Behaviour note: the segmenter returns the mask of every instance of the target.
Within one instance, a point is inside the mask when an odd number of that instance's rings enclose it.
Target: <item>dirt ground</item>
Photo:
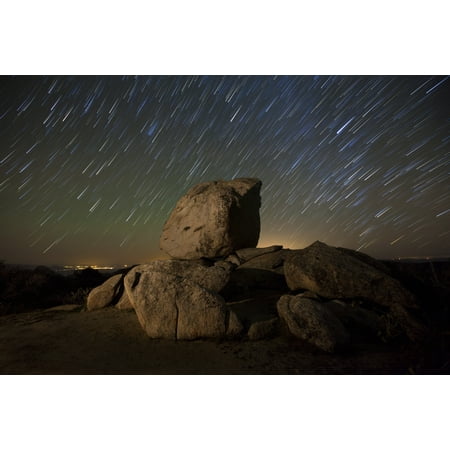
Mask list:
[[[7,374],[400,374],[419,373],[424,365],[424,357],[418,356],[417,351],[400,344],[395,346],[379,344],[338,354],[330,355],[317,350],[306,344],[284,337],[261,341],[250,341],[243,339],[239,341],[174,341],[149,339],[140,326],[134,311],[121,311],[111,308],[90,312],[80,311],[81,307],[67,305],[60,308],[0,317],[0,374]]]

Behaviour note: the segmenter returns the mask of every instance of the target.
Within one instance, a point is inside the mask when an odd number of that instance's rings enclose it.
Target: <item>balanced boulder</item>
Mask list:
[[[230,181],[215,181],[198,184],[188,191],[178,202],[164,226],[160,240],[160,248],[174,258],[183,259],[214,258],[228,255],[239,249],[249,247],[256,247],[260,232],[260,223],[259,210],[261,202],[260,194],[261,180],[252,178],[243,178]]]

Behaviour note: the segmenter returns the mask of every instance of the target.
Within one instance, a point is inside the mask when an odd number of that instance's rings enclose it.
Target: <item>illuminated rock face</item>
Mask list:
[[[111,277],[107,280],[101,285],[93,289],[89,294],[87,300],[87,309],[90,310],[100,309],[110,305],[114,303],[114,302],[120,294],[121,287],[121,283],[123,276],[119,274]]]
[[[125,289],[132,304],[142,327],[150,338],[179,339],[216,338],[236,335],[242,331],[242,326],[235,313],[229,310],[221,296],[211,290],[206,289],[194,281],[166,272],[153,270],[149,265],[142,265],[132,269],[125,278]]]
[[[137,266],[133,270],[141,272],[161,272],[177,276],[178,277],[189,280],[212,292],[219,293],[229,281],[232,268],[232,264],[224,262],[218,262],[213,265],[208,265],[205,261],[199,260],[195,261],[177,260],[157,260],[149,263]]]
[[[398,303],[406,307],[416,307],[417,303],[413,295],[402,286],[399,282],[375,266],[381,264],[367,255],[326,245],[321,242],[317,241],[305,249],[293,251],[287,258],[284,266],[287,283],[291,290],[307,289],[327,298],[366,298],[385,306],[390,306],[394,303]]]
[[[178,202],[164,226],[160,240],[160,248],[174,258],[183,259],[197,259],[203,257],[212,258],[226,256],[239,249],[249,247],[257,247],[260,231],[260,223],[259,210],[261,203],[260,193],[261,180],[252,178],[243,178],[230,181],[215,181],[198,184],[188,191]]]

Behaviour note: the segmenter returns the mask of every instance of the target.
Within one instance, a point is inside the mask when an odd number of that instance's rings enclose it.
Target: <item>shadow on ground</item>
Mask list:
[[[449,336],[442,336],[441,348],[434,343],[433,350],[424,346],[419,347],[401,343],[386,345],[382,344],[366,345],[361,348],[353,348],[351,352],[331,355],[317,350],[302,342],[283,337],[259,341],[173,341],[149,339],[139,325],[134,311],[120,311],[112,307],[87,313],[82,311],[79,305],[67,305],[59,308],[0,317],[0,374],[383,374],[448,373],[450,368],[448,363],[442,359],[442,351],[448,355]]]

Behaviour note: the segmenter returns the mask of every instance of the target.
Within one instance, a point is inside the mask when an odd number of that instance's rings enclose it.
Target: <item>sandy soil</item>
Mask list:
[[[90,312],[81,311],[76,305],[59,308],[0,317],[0,374],[7,374],[402,374],[415,373],[420,362],[417,353],[405,347],[379,344],[335,355],[329,355],[314,349],[306,344],[283,337],[262,341],[198,341],[182,342],[149,339],[142,330],[133,311],[122,311],[112,308]]]

